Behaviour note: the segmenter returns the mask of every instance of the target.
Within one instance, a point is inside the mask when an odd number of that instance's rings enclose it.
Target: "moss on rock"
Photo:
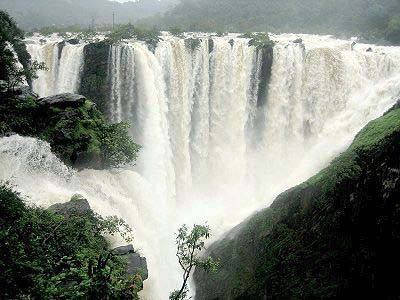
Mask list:
[[[94,103],[88,100],[78,101],[64,101],[61,108],[59,102],[53,104],[45,103],[34,97],[23,98],[8,95],[0,104],[0,135],[15,133],[22,135],[37,137],[50,143],[53,152],[66,163],[78,168],[90,168],[101,169],[111,167],[116,167],[134,162],[137,156],[139,146],[135,144],[129,136],[128,131],[129,126],[123,123],[111,124],[106,121],[104,115],[99,111]],[[59,95],[57,99],[68,98],[68,94]],[[83,99],[75,95],[71,95],[78,99]]]

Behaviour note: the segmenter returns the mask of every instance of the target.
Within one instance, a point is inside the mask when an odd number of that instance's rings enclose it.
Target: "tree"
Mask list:
[[[400,16],[395,16],[390,20],[387,28],[386,35],[387,40],[391,42],[396,44],[400,43]]]
[[[188,281],[193,268],[197,267],[202,269],[207,272],[216,272],[219,264],[219,262],[209,257],[201,259],[199,253],[205,249],[205,242],[203,241],[210,237],[210,229],[208,225],[194,225],[193,229],[188,233],[188,227],[184,224],[179,230],[176,238],[177,248],[176,256],[183,271],[183,282],[181,288],[171,293],[169,299],[172,300],[182,300],[186,298],[188,291]]]
[[[31,62],[31,57],[26,48],[24,41],[24,32],[18,28],[13,19],[4,11],[0,11],[0,90],[6,89],[7,90],[14,89],[15,86],[26,81],[30,86],[33,79],[35,79],[37,71],[46,69],[44,63]]]

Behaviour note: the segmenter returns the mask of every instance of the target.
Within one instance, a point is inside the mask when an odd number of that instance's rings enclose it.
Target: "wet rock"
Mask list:
[[[112,252],[115,255],[120,257],[127,262],[126,270],[125,275],[131,277],[129,276],[134,276],[139,274],[141,276],[142,280],[146,280],[148,277],[148,273],[147,262],[145,257],[141,257],[140,254],[134,252],[134,249],[132,245],[128,245],[113,249]]]
[[[211,37],[208,41],[208,50],[210,54],[213,50],[214,48],[214,42],[212,38]]]
[[[125,255],[131,253],[135,253],[133,246],[134,245],[126,245],[128,246],[124,246],[118,247],[112,250],[112,253],[116,255]]]
[[[56,95],[43,98],[39,99],[39,104],[45,106],[51,106],[59,108],[64,108],[71,107],[75,108],[79,107],[83,105],[86,99],[84,96],[76,94],[68,93],[64,93],[62,94]]]
[[[291,42],[297,44],[302,44],[303,42],[304,41],[300,38],[297,39]]]
[[[51,206],[47,209],[54,212],[65,216],[76,215],[81,215],[92,214],[93,212],[90,206],[88,201],[82,195],[78,194],[77,194],[72,197],[70,201],[65,203],[58,203]]]
[[[66,41],[68,42],[68,43],[72,45],[76,45],[80,43],[79,39],[70,39]]]
[[[371,47],[367,49],[366,52],[373,52],[372,48]]]

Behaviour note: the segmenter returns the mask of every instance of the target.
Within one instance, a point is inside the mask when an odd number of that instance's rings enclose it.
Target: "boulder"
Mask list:
[[[70,201],[65,203],[58,203],[53,205],[48,208],[49,210],[54,212],[65,216],[76,215],[80,215],[93,214],[93,212],[87,200],[82,195],[78,194],[77,194],[72,197]]]
[[[68,42],[68,43],[72,45],[76,45],[80,43],[79,39],[70,39],[66,41]]]
[[[291,42],[298,44],[302,44],[303,42],[304,41],[300,38],[297,39]]]
[[[366,52],[373,52],[372,48],[371,47],[367,49]]]
[[[39,104],[43,106],[50,106],[60,108],[65,108],[70,107],[77,108],[83,105],[86,100],[85,96],[69,93],[64,93],[62,94],[46,97],[39,99]]]
[[[148,275],[147,262],[145,257],[141,257],[137,252],[136,254],[132,245],[128,245],[113,249],[112,252],[115,255],[120,257],[127,262],[126,270],[125,275],[131,277],[129,276],[134,276],[138,274],[140,275],[143,281],[147,279]]]
[[[35,93],[34,93],[30,87],[26,85],[22,85],[14,88],[13,93],[15,96],[21,99],[32,98],[36,98],[39,96]]]
[[[118,247],[112,250],[112,253],[115,255],[126,255],[131,253],[135,253],[133,246],[134,245],[126,245],[128,246],[124,246]]]

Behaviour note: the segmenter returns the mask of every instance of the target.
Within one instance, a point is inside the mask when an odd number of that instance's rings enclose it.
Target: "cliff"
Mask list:
[[[396,299],[400,293],[400,289],[395,276],[399,264],[400,176],[400,102],[380,118],[369,123],[356,137],[350,147],[321,172],[304,183],[280,195],[269,208],[262,210],[251,217],[209,248],[210,256],[221,259],[221,266],[217,274],[205,274],[197,270],[194,275],[197,289],[195,299],[346,299],[350,297],[373,299]]]

